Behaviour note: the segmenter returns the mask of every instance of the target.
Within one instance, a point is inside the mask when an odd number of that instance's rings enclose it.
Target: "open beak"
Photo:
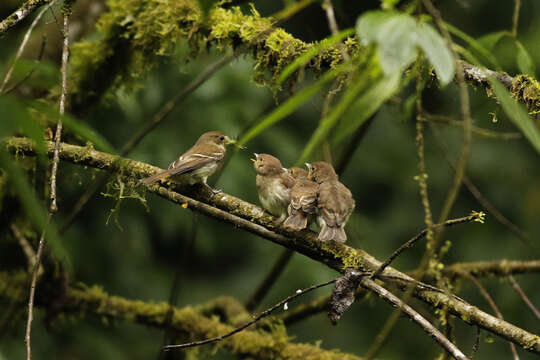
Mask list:
[[[305,165],[308,169],[309,172],[311,165],[310,163],[309,163],[305,163]]]
[[[256,162],[258,160],[259,154],[255,153],[252,154],[255,156],[255,159],[251,158],[250,160],[254,162]]]

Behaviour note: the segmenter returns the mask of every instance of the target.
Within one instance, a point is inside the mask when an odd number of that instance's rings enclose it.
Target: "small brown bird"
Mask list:
[[[306,164],[309,170],[308,179],[314,181],[319,184],[319,193],[317,201],[318,213],[317,221],[321,227],[319,234],[318,239],[322,241],[326,241],[333,240],[341,242],[345,242],[347,238],[344,227],[355,206],[355,202],[349,189],[338,181],[338,176],[333,168],[329,163],[323,162],[316,162],[312,164]]]
[[[201,135],[195,144],[175,161],[170,164],[167,170],[156,174],[141,180],[141,183],[148,185],[156,181],[168,178],[179,181],[183,181],[190,185],[201,183],[208,187],[207,183],[207,178],[213,174],[222,164],[225,157],[226,149],[226,145],[234,143],[230,138],[220,131],[211,131]]]
[[[287,170],[289,174],[290,175],[296,180],[303,179],[307,179],[308,171],[305,170],[305,169],[297,167],[292,167]]]
[[[254,162],[254,166],[257,173],[256,179],[256,183],[259,197],[262,207],[271,214],[279,218],[280,223],[284,220],[287,215],[287,210],[290,200],[290,190],[294,185],[294,180],[282,166],[280,160],[273,156],[268,154],[254,154],[256,159],[250,159]]]
[[[301,230],[306,228],[309,221],[311,221],[317,212],[317,201],[319,186],[317,183],[300,177],[299,179],[296,179],[295,183],[291,190],[290,203],[288,207],[288,213],[289,217],[284,221],[284,226],[291,228],[293,230]]]

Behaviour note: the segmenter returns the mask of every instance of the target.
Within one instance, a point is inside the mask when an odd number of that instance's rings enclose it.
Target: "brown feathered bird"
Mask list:
[[[317,201],[318,214],[317,215],[317,220],[321,228],[318,239],[322,241],[334,240],[340,242],[345,242],[347,238],[344,227],[355,206],[355,202],[349,189],[339,182],[338,176],[330,163],[322,162],[316,162],[311,164],[306,164],[309,170],[308,179],[313,181],[319,184],[319,189]]]
[[[317,183],[301,177],[295,180],[295,183],[291,190],[290,201],[288,208],[288,213],[289,217],[284,221],[284,226],[285,226],[293,230],[301,230],[306,228],[317,212],[317,201],[319,186]]]
[[[280,223],[284,220],[287,215],[287,210],[290,200],[290,191],[294,184],[294,180],[282,166],[280,160],[273,156],[268,154],[254,154],[256,159],[252,159],[257,174],[256,179],[256,183],[260,202],[263,208],[271,214],[279,218]]]
[[[289,174],[290,175],[296,180],[303,179],[307,179],[308,171],[302,168],[296,167],[292,167],[287,170]]]
[[[221,131],[211,131],[201,135],[195,144],[175,161],[170,164],[167,170],[148,177],[141,180],[142,184],[149,184],[163,179],[170,178],[173,180],[182,181],[190,185],[201,183],[207,186],[207,178],[220,168],[225,158],[226,149],[226,145],[233,143],[231,139]]]

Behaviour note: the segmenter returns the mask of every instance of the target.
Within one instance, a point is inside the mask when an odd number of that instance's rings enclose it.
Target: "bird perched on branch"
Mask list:
[[[292,167],[287,170],[289,174],[290,175],[296,180],[303,179],[307,179],[308,171],[305,170],[305,169],[297,167]]]
[[[207,178],[220,168],[225,157],[226,149],[227,145],[235,142],[221,131],[211,131],[201,135],[195,144],[175,161],[170,164],[167,170],[148,177],[141,180],[142,183],[147,185],[160,180],[168,178],[185,182],[190,185],[201,183],[210,188],[207,184]]]
[[[334,240],[341,242],[345,242],[347,238],[344,227],[355,206],[355,202],[349,189],[340,182],[336,173],[331,164],[324,162],[315,162],[311,164],[306,164],[309,170],[308,179],[313,181],[319,184],[319,190],[317,202],[318,213],[317,220],[321,228],[318,239],[322,241]]]
[[[259,197],[262,207],[271,214],[279,218],[280,223],[284,220],[287,215],[287,210],[290,200],[290,190],[294,185],[295,181],[282,166],[280,160],[273,156],[268,154],[255,154],[255,159],[251,159],[254,163],[254,167],[257,174],[256,179],[256,183]]]
[[[288,217],[284,222],[284,226],[298,231],[299,230],[305,229],[317,212],[317,200],[319,188],[319,185],[315,182],[307,180],[307,171],[299,169],[305,171],[306,177],[303,177],[301,172],[295,170],[294,168],[288,170],[293,171],[297,176],[295,183],[291,190],[290,197],[290,202],[288,208]]]

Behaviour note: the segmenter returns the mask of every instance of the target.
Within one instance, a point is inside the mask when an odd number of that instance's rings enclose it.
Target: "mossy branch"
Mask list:
[[[291,232],[279,225],[274,218],[266,213],[259,207],[225,193],[214,194],[202,187],[184,189],[186,196],[159,185],[151,185],[148,190],[168,200],[191,208],[208,216],[233,224],[237,227],[300,253],[342,273],[349,268],[354,268],[364,272],[373,272],[381,266],[381,262],[361,249],[355,249],[340,243],[317,241],[317,234],[311,231]],[[444,308],[467,323],[481,327],[490,332],[511,341],[529,351],[540,354],[540,337],[484,312],[463,300],[429,287],[415,286],[414,296],[436,308]],[[97,151],[93,148],[64,144],[60,146],[59,154],[61,159],[76,164],[90,166],[101,169],[114,171],[127,178],[133,180],[154,174],[161,170],[153,166],[133,160],[125,159],[118,160],[117,156]],[[28,138],[7,138],[6,144],[9,151],[19,154],[34,155],[36,150]],[[413,278],[388,266],[381,275],[383,279],[403,288],[416,281]],[[47,141],[48,153],[52,153],[53,143]]]
[[[41,6],[47,4],[51,2],[51,0],[28,0],[22,4],[16,11],[0,22],[0,35],[1,37],[4,33],[24,19],[35,10]]]
[[[77,288],[71,287],[63,294],[61,311],[65,314],[72,314],[76,316],[96,316],[102,318],[117,319],[142,324],[160,329],[166,327],[166,317],[170,307],[166,302],[154,303],[126,299],[122,297],[109,295],[97,286],[88,287],[79,285]],[[278,358],[296,360],[312,359],[317,360],[360,360],[356,356],[338,351],[322,349],[313,345],[290,342],[284,327],[276,324],[270,332],[260,330],[244,331],[218,342],[216,346],[224,348],[233,353],[258,359],[274,359]],[[169,326],[172,330],[186,335],[189,339],[193,340],[212,337],[231,332],[235,327],[220,321],[216,316],[206,316],[202,314],[200,309],[188,306],[183,308],[175,308]],[[26,296],[26,287],[25,274],[15,274],[10,275],[5,272],[0,272],[0,297],[23,304]],[[37,306],[47,307],[47,303],[43,301],[43,295],[39,292]]]
[[[205,17],[196,0],[161,1],[127,0],[108,0],[109,10],[100,17],[97,27],[101,35],[99,40],[81,41],[73,46],[73,59],[71,64],[74,92],[72,102],[73,113],[83,112],[98,101],[110,87],[125,85],[132,87],[157,63],[158,57],[170,54],[176,43],[182,38],[187,38],[193,52],[213,46],[224,52],[241,47],[255,59],[254,78],[257,82],[274,86],[275,80],[285,67],[310,48],[318,44],[301,41],[277,26],[274,19],[262,17],[253,6],[250,14],[244,14],[236,5],[229,8],[215,7]],[[470,83],[490,88],[486,77],[488,73],[503,82],[512,92],[516,99],[529,105],[535,105],[529,110],[534,111],[540,110],[540,98],[538,82],[528,76],[526,82],[520,77],[513,78],[507,74],[482,69],[462,61],[464,76]],[[353,58],[365,51],[355,38],[348,38],[345,43],[328,47],[308,62],[304,68],[315,73],[320,73],[342,62],[344,52]]]

